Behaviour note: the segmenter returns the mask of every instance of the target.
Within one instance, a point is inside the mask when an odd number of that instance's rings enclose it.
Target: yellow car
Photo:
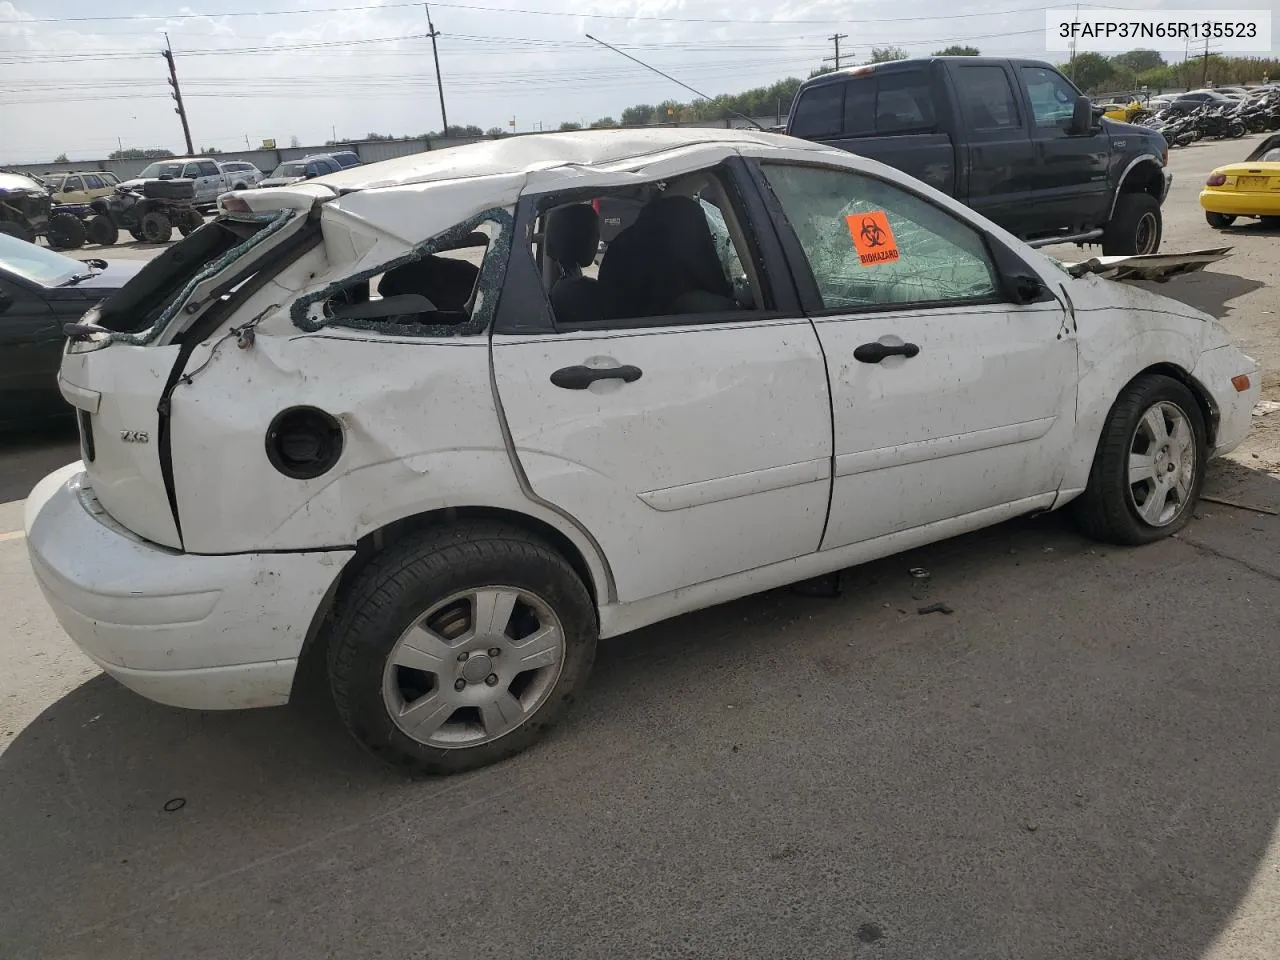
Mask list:
[[[103,171],[78,172],[49,174],[42,178],[53,190],[55,203],[64,204],[86,204],[99,197],[112,195],[121,181],[115,174]]]
[[[1242,162],[1218,167],[1209,176],[1199,198],[1210,226],[1217,229],[1230,227],[1237,217],[1257,217],[1266,225],[1280,225],[1280,133],[1267,138]]]

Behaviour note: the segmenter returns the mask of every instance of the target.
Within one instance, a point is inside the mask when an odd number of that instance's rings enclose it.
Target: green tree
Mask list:
[[[822,65],[811,71],[808,75],[808,79],[834,72],[835,70],[834,66]]]
[[[939,51],[935,51],[934,56],[969,56],[976,57],[981,55],[979,49],[974,47],[961,45],[952,45]]]
[[[126,148],[110,152],[108,159],[125,159],[129,160],[144,159],[163,159],[175,156],[172,151],[161,148],[140,149],[136,148]]]
[[[485,133],[486,136],[493,137],[500,137],[509,135],[507,131],[504,128],[495,126],[488,129]]]
[[[1078,88],[1086,92],[1094,92],[1099,91],[1112,80],[1115,74],[1115,69],[1108,58],[1100,54],[1092,52],[1086,52],[1076,56],[1073,62],[1065,65],[1064,72],[1073,79]]]
[[[1118,72],[1127,72],[1135,76],[1146,71],[1157,69],[1165,65],[1163,58],[1159,52],[1152,50],[1134,50],[1111,57],[1111,62]]]
[[[611,117],[604,117],[595,121],[590,124],[590,128],[593,129],[614,128],[618,126],[617,122]]]
[[[581,130],[581,124],[574,122],[570,122],[566,121],[561,123],[558,128],[560,132],[565,132]]]
[[[65,152],[55,157],[53,162],[58,163],[64,163],[69,162],[67,155]]]
[[[908,54],[900,48],[891,46],[887,47],[872,47],[871,62],[875,63],[906,59],[908,58]]]
[[[636,126],[650,124],[654,119],[654,107],[648,104],[641,104],[623,109],[621,116],[621,123],[625,126]]]

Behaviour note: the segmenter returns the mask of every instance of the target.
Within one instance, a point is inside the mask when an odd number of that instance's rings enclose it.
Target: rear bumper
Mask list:
[[[1280,216],[1280,194],[1272,193],[1240,193],[1211,190],[1201,190],[1199,197],[1202,208],[1208,212],[1236,216]]]
[[[317,608],[353,551],[196,556],[151,544],[119,526],[98,504],[77,462],[50,475],[38,484],[26,502],[25,523],[29,556],[38,584],[64,630],[86,655],[128,688],[149,699],[179,707],[214,710],[282,705],[288,701],[298,658]]]

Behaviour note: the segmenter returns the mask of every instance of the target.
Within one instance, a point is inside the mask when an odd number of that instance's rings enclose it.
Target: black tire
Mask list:
[[[1196,399],[1187,386],[1167,376],[1147,374],[1136,379],[1126,387],[1112,408],[1100,436],[1086,491],[1071,504],[1071,512],[1083,532],[1097,540],[1118,545],[1142,545],[1166,538],[1181,530],[1191,518],[1203,486],[1208,448],[1206,429],[1202,411]],[[1142,445],[1138,432],[1144,416],[1158,404],[1170,404],[1182,413],[1190,427],[1194,444],[1194,462],[1186,499],[1179,501],[1176,515],[1160,525],[1150,523],[1141,516],[1130,481],[1130,456],[1135,445]],[[1187,469],[1183,463],[1174,468]]]
[[[128,228],[128,232],[134,241],[139,242],[144,242],[144,237],[140,229],[136,227]]]
[[[85,223],[77,217],[69,213],[55,213],[50,217],[46,230],[46,239],[50,248],[56,250],[76,249],[81,247],[86,243],[87,235]]]
[[[13,236],[30,243],[34,243],[36,238],[35,232],[27,225],[13,221],[0,221],[0,234]]]
[[[1262,216],[1260,219],[1260,225],[1265,229],[1275,229],[1280,228],[1280,216]]]
[[[1162,220],[1160,204],[1153,196],[1144,192],[1124,192],[1119,195],[1111,220],[1105,225],[1102,240],[1103,253],[1107,256],[1150,254],[1158,252],[1162,236]]]
[[[119,235],[118,227],[108,214],[97,214],[88,221],[86,229],[89,242],[95,244],[105,246],[113,245],[117,242]]]
[[[248,189],[247,185],[243,183],[238,183],[232,187],[232,191],[239,191]]]
[[[205,224],[204,217],[196,210],[192,209],[182,215],[178,222],[178,227],[182,236],[186,237]]]
[[[588,679],[594,662],[598,629],[594,605],[584,584],[564,558],[542,541],[517,528],[490,522],[473,522],[435,531],[390,547],[359,573],[339,600],[327,642],[329,683],[339,715],[356,740],[370,753],[389,764],[414,774],[454,774],[501,762],[533,746],[561,720]],[[506,586],[537,598],[558,618],[563,638],[563,655],[558,668],[531,712],[511,731],[474,746],[435,746],[411,737],[396,723],[384,698],[384,671],[400,636],[437,604],[460,592],[493,585]],[[446,656],[434,662],[447,665],[448,673],[420,673],[421,678],[434,676],[433,691],[470,693],[466,679],[454,675],[463,668]],[[477,709],[446,707],[443,723],[459,716],[458,710]],[[477,696],[487,696],[477,679],[471,678]]]
[[[1211,212],[1206,212],[1206,221],[1213,229],[1225,229],[1231,226],[1237,218],[1233,215],[1228,215]]]
[[[172,236],[172,224],[168,217],[162,213],[153,212],[145,214],[139,226],[143,241],[150,243],[168,243]]]

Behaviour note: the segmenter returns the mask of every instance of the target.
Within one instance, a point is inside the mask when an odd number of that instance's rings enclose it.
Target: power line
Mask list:
[[[562,17],[678,23],[761,24],[781,25],[790,24],[860,24],[900,22],[902,17],[873,18],[803,19],[777,21],[737,18],[687,18],[650,15],[602,14],[583,14],[570,11],[548,11],[437,1],[437,7],[478,12]],[[149,20],[167,21],[229,17],[281,16],[326,13],[342,13],[417,7],[416,1],[395,3],[281,10],[237,11],[156,15],[126,15],[36,18],[20,20],[23,24],[103,22]],[[1051,5],[1009,10],[930,16],[929,20],[945,20],[1000,16],[1022,13],[1041,12],[1056,8]],[[1109,5],[1085,3],[1081,6],[1099,9],[1112,9]]]

